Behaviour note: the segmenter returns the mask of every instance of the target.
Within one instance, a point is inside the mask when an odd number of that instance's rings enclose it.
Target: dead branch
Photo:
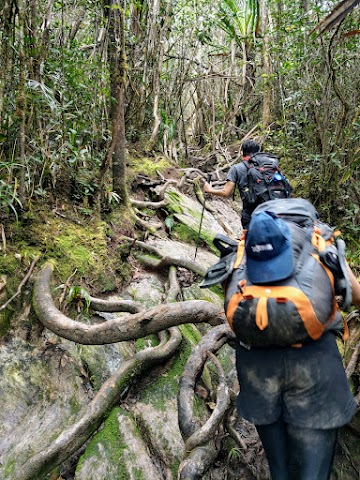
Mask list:
[[[55,215],[70,221],[79,225],[85,225],[81,221],[73,217],[69,216],[57,211],[56,207],[53,211],[54,215]]]
[[[77,267],[72,274],[68,277],[64,285],[63,286],[63,291],[60,297],[59,302],[60,308],[64,300],[66,295],[66,291],[67,289],[70,285],[70,281],[75,275],[77,271]]]
[[[160,364],[171,357],[181,342],[181,336],[177,329],[171,329],[171,335],[169,341],[152,348],[148,348],[137,353],[130,359],[123,363],[121,367],[106,381],[89,405],[84,414],[75,424],[60,434],[58,438],[49,446],[29,459],[24,465],[15,467],[15,471],[11,478],[19,480],[27,480],[40,479],[76,452],[92,435],[100,426],[112,407],[118,402],[121,392],[128,387],[129,381],[155,365]]]
[[[346,368],[345,372],[348,379],[352,376],[355,371],[359,357],[360,351],[360,342],[358,342],[353,352],[349,362]]]
[[[37,276],[34,287],[33,304],[36,314],[43,325],[58,335],[69,340],[82,344],[100,345],[141,338],[152,333],[158,332],[183,323],[200,323],[204,322],[214,325],[224,324],[225,320],[224,312],[217,306],[206,301],[196,300],[159,305],[146,311],[110,320],[94,325],[87,325],[66,316],[56,308],[51,294],[50,283],[54,266],[51,262],[47,262]]]
[[[23,279],[20,283],[14,295],[9,299],[0,307],[0,311],[4,310],[16,297],[20,295],[21,292],[24,285],[26,284],[30,277],[34,268],[40,257],[38,255],[32,262],[29,269],[27,273]]]
[[[3,252],[6,252],[7,246],[6,242],[6,238],[5,229],[3,224],[1,224],[1,236],[3,247]]]

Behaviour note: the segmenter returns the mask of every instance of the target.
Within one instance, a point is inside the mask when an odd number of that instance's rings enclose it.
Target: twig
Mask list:
[[[31,275],[34,268],[40,257],[41,256],[37,256],[33,261],[27,273],[23,279],[20,283],[17,290],[13,296],[11,298],[7,300],[7,302],[0,307],[0,311],[4,310],[18,295],[20,295],[22,288],[27,282]]]
[[[3,251],[5,252],[7,247],[6,242],[6,238],[4,226],[5,225],[1,224],[1,235],[3,246]]]
[[[83,225],[83,222],[80,221],[72,217],[67,216],[59,212],[55,209],[53,209],[53,213],[58,216],[65,219],[75,223],[79,225]]]
[[[346,368],[346,375],[348,379],[351,377],[355,370],[359,356],[360,352],[360,342],[358,342],[353,352],[349,362]]]
[[[67,287],[69,287],[70,280],[73,278],[77,271],[77,269],[75,269],[73,273],[68,277],[64,285],[62,294],[61,295],[59,299],[59,305],[61,306],[65,298],[66,292]]]

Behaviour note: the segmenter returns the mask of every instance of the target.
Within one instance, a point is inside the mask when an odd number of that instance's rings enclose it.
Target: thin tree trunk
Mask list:
[[[19,162],[20,166],[19,175],[19,199],[22,204],[24,203],[25,195],[25,122],[26,100],[26,68],[27,68],[25,56],[25,47],[24,43],[25,35],[25,26],[26,22],[25,2],[20,0],[18,3],[19,11],[19,73],[20,71],[18,90],[16,116],[19,122]]]
[[[265,128],[270,124],[271,114],[271,68],[269,50],[269,38],[267,33],[268,23],[266,0],[259,0],[259,8],[261,23],[261,30],[263,42],[262,45],[262,54],[263,64],[265,79],[263,93],[262,120],[263,128]]]
[[[155,70],[153,83],[154,93],[154,103],[153,110],[154,124],[150,142],[152,146],[157,143],[161,121],[158,110],[159,110],[160,91],[161,81],[161,75],[163,63],[164,53],[164,44],[163,37],[168,27],[169,16],[170,2],[168,2],[167,5],[165,17],[163,20],[163,25],[159,33],[159,49],[157,57],[157,67]],[[160,6],[156,1],[154,7],[158,11]],[[157,19],[155,17],[154,22],[154,26],[158,23]],[[154,10],[154,17],[156,12]]]
[[[118,26],[117,32],[119,37],[120,49],[119,62],[118,60],[119,67],[118,72],[115,72],[115,77],[117,77],[117,112],[116,119],[114,123],[115,128],[113,134],[117,137],[116,146],[113,158],[113,166],[112,170],[113,176],[113,189],[121,198],[123,205],[128,205],[129,201],[126,182],[126,162],[125,145],[126,141],[125,132],[124,103],[125,78],[126,66],[125,37],[124,16],[124,12],[122,8],[120,8],[115,18],[115,21]]]
[[[110,78],[111,101],[110,116],[112,123],[112,140],[107,153],[100,170],[100,180],[98,198],[98,204],[100,205],[106,178],[106,173],[112,165],[112,172],[113,190],[120,196],[122,205],[128,206],[129,201],[126,183],[125,127],[124,110],[124,95],[126,63],[124,21],[124,14],[123,9],[112,0],[109,6],[105,5],[106,11],[108,11],[109,34],[108,51]]]

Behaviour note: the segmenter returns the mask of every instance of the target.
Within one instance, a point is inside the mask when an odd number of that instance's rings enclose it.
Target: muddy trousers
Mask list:
[[[256,425],[256,427],[263,445],[269,465],[272,480],[329,480],[333,463],[338,429],[321,430],[317,429],[304,428],[288,424],[281,421],[268,425]]]

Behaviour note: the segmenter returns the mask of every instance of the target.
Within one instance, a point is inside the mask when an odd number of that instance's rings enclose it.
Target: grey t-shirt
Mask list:
[[[247,186],[247,170],[248,170],[243,160],[241,162],[236,164],[232,166],[231,167],[228,173],[226,180],[234,182],[238,187],[240,194],[241,198],[243,198],[243,196],[242,192],[243,188]]]

